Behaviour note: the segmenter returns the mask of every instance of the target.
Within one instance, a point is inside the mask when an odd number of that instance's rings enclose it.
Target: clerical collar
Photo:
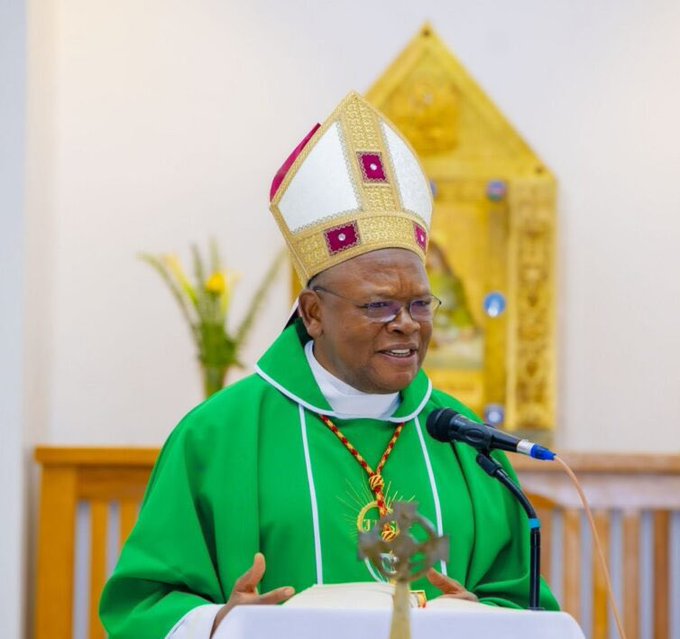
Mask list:
[[[399,393],[385,394],[373,394],[362,392],[347,384],[329,372],[318,362],[313,353],[313,341],[311,340],[305,344],[305,354],[313,375],[321,391],[338,418],[342,419],[361,418],[388,419],[398,407],[400,402]]]

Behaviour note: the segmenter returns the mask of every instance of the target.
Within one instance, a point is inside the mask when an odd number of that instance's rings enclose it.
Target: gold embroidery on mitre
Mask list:
[[[341,103],[317,131],[293,163],[272,200],[270,208],[289,248],[295,269],[303,286],[315,275],[330,267],[367,252],[384,248],[404,248],[415,252],[424,263],[426,253],[417,238],[414,223],[427,234],[429,225],[411,212],[403,208],[391,155],[385,139],[383,124],[397,132],[385,117],[356,93],[351,93]],[[337,123],[347,171],[361,210],[341,212],[307,224],[302,228],[291,230],[287,225],[278,205],[298,171],[323,135]],[[360,240],[350,246],[331,250],[325,234],[329,229],[338,227],[346,223],[356,223]],[[364,179],[358,153],[379,155],[385,180],[368,181]]]
[[[416,224],[426,230],[424,222],[416,216],[408,216],[402,213],[388,213],[380,215],[346,215],[326,222],[324,226],[308,229],[300,237],[292,237],[288,242],[300,280],[305,283],[315,274],[358,255],[383,248],[402,248],[414,251],[424,262],[425,252],[416,239]],[[352,223],[356,221],[361,241],[353,246],[331,254],[326,242],[325,234],[328,229]]]
[[[381,123],[381,117],[376,110],[363,100],[353,100],[348,102],[345,108],[341,111],[340,120],[342,124],[343,136],[348,147],[348,154],[352,167],[351,176],[356,189],[361,195],[362,207],[365,212],[384,212],[398,210],[400,205],[390,153],[385,143]],[[386,182],[367,182],[364,178],[357,153],[369,153],[374,152],[380,155],[382,162],[382,167],[386,177]]]

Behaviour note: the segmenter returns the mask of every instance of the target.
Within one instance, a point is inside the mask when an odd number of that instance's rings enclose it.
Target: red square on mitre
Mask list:
[[[414,232],[416,243],[420,246],[423,251],[426,251],[427,245],[427,232],[423,227],[416,223],[414,223]]]
[[[360,238],[357,223],[352,222],[347,224],[329,229],[324,232],[325,241],[330,255],[334,255],[340,252],[357,245],[360,243]]]
[[[386,183],[387,179],[380,152],[357,152],[359,162],[362,172],[365,181],[372,182],[381,182]]]

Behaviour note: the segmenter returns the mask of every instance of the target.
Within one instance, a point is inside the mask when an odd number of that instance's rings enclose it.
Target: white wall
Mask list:
[[[0,2],[0,501],[12,526],[0,526],[0,636],[14,639],[21,632],[25,525],[24,472],[31,467],[26,448],[37,443],[159,445],[180,416],[201,398],[192,345],[173,302],[154,274],[134,257],[139,251],[179,251],[187,259],[189,243],[216,236],[231,266],[244,274],[236,296],[235,315],[282,243],[267,210],[269,182],[279,165],[315,121],[322,120],[349,89],[366,90],[427,19],[556,174],[560,182],[560,389],[559,438],[562,449],[680,452],[680,340],[676,317],[680,314],[680,258],[675,250],[680,236],[680,4],[673,0],[517,0],[513,2],[446,0],[346,2],[178,0],[43,0],[28,4],[28,61],[25,55],[25,6],[20,0]],[[281,280],[245,354],[250,365],[277,333],[288,311],[287,281]],[[23,176],[23,122],[27,122],[27,171]],[[25,267],[22,271],[21,235],[25,233]]]
[[[23,270],[25,125],[26,17],[23,1],[0,2],[0,374],[0,507],[3,515],[0,530],[0,637],[19,638],[23,628],[24,580],[23,558],[26,549],[23,537],[25,510],[24,505],[25,471],[27,467],[22,429],[23,317]]]
[[[269,182],[281,162],[314,122],[324,118],[348,89],[366,90],[427,19],[556,174],[560,182],[560,443],[568,449],[680,451],[680,409],[679,277],[680,197],[677,175],[680,164],[680,4],[671,0],[589,0],[493,2],[452,0],[409,2],[349,0],[344,3],[259,0],[238,3],[221,0],[170,1],[45,0],[32,8],[30,19],[28,229],[27,422],[35,440],[58,444],[160,444],[180,416],[200,399],[199,379],[188,334],[173,303],[154,273],[135,258],[136,252],[177,250],[187,258],[189,242],[216,236],[231,266],[245,274],[237,291],[236,315],[282,241],[267,210]],[[288,291],[283,279],[246,351],[250,365],[278,331],[288,309]]]

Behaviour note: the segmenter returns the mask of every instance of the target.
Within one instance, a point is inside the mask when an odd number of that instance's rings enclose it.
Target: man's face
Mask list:
[[[391,393],[401,390],[410,384],[420,369],[427,350],[432,330],[432,322],[414,321],[405,307],[392,322],[383,323],[367,318],[363,310],[355,305],[387,300],[395,300],[407,304],[415,299],[427,298],[430,294],[429,282],[421,261],[413,252],[403,249],[384,249],[367,253],[324,271],[313,280],[312,286],[326,288],[337,296],[323,290],[302,292],[300,299],[301,313],[307,329],[314,340],[314,354],[321,365],[337,377],[359,390],[371,393]]]

